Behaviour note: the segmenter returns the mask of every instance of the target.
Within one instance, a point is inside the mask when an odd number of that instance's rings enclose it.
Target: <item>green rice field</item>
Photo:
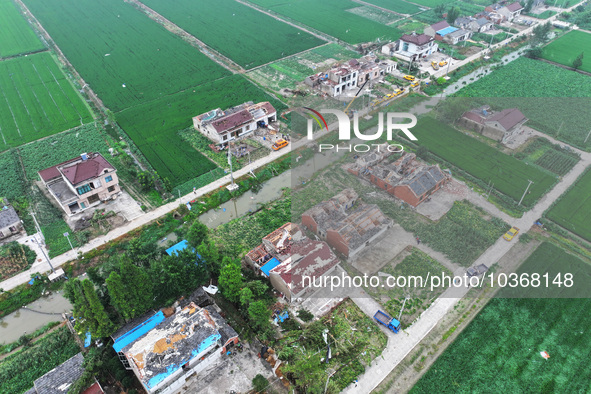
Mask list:
[[[525,197],[522,204],[526,206],[531,206],[555,184],[556,178],[511,156],[507,155],[488,145],[462,133],[430,117],[423,117],[412,130],[414,135],[418,138],[418,144],[427,148],[429,151],[486,183],[492,182],[495,189],[517,201],[520,199],[530,179],[534,182],[529,189],[529,193]]]
[[[177,132],[192,125],[192,117],[219,107],[223,109],[240,104],[246,101],[270,101],[278,111],[284,107],[281,103],[273,99],[240,75],[235,75],[207,83],[195,89],[191,89],[122,111],[117,114],[117,121],[133,140],[161,177],[168,178],[173,185],[178,185],[214,169],[216,165],[181,139]]]
[[[92,0],[25,0],[25,4],[39,20],[71,63],[109,109],[114,112],[163,97],[194,86],[226,76],[229,72],[211,60],[180,38],[170,33],[129,4],[122,1]]]
[[[484,7],[479,5],[469,3],[461,1],[447,4],[446,2],[445,11],[446,12],[453,7],[458,7],[460,10],[460,16],[468,16],[473,15],[484,10]],[[444,19],[436,14],[434,8],[414,16],[414,18],[422,22],[430,24],[436,23]]]
[[[280,0],[251,0],[251,2],[270,10],[280,15],[287,17],[351,44],[373,41],[379,38],[383,41],[388,40],[392,41],[400,37],[401,33],[396,29],[346,11],[359,6],[359,4],[349,0],[324,0],[320,2],[316,0],[299,0],[291,2],[287,2]]]
[[[578,30],[573,30],[551,42],[542,49],[542,58],[570,67],[577,56],[581,54],[582,52],[591,56],[591,34]],[[581,70],[591,72],[591,59],[586,59],[584,55],[582,65],[580,68]]]
[[[0,62],[0,150],[19,145],[89,122],[92,118],[88,108],[79,95],[60,69],[50,54],[46,52],[7,60]]]
[[[46,47],[37,36],[27,21],[19,11],[15,4],[10,0],[0,0],[0,27],[1,31],[0,38],[0,58],[42,50]]]
[[[420,7],[414,4],[412,4],[402,0],[371,0],[367,2],[377,6],[383,8],[402,14],[414,14],[421,11]]]
[[[202,0],[197,2],[189,0],[178,0],[172,3],[165,0],[143,0],[142,2],[197,38],[245,68],[249,69],[310,48],[324,43],[324,41],[306,32],[233,0]]]
[[[572,232],[591,242],[591,170],[587,170],[587,172],[580,177],[569,191],[561,197],[558,201],[547,213],[547,217],[556,223]]]

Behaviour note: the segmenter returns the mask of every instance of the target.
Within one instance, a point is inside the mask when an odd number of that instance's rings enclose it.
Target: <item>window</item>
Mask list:
[[[81,208],[84,209],[86,208],[85,203],[81,202],[80,205]]]
[[[109,186],[111,187],[107,187],[109,188],[107,189],[109,193],[113,192],[115,189],[115,187],[113,186]]]
[[[108,175],[110,176],[105,177],[105,182],[107,182],[107,183],[112,181],[113,180],[112,176]]]
[[[77,191],[79,195],[82,195],[86,193],[91,191],[91,188],[89,184],[82,186],[77,188]]]

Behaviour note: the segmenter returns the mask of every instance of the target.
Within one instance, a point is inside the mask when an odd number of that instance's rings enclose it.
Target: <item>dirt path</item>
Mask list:
[[[220,65],[233,73],[244,73],[245,69],[227,57],[223,55],[206,44],[157,12],[139,1],[140,0],[125,0],[138,8],[141,12],[145,13],[148,17],[165,28],[170,32],[178,36],[191,45],[196,48],[205,55]]]

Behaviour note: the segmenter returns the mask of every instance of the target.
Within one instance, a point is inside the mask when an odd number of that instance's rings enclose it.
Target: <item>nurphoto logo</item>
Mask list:
[[[410,140],[414,141],[418,140],[409,129],[413,127],[417,124],[417,118],[412,114],[408,113],[390,112],[386,113],[386,123],[384,128],[384,113],[380,112],[378,115],[378,122],[377,131],[372,134],[363,134],[359,129],[359,117],[356,112],[353,117],[353,137],[351,131],[351,120],[345,112],[333,109],[322,109],[318,111],[308,107],[303,107],[309,116],[307,123],[307,136],[308,140],[313,140],[313,129],[314,121],[319,125],[320,130],[324,129],[328,132],[328,126],[323,114],[331,114],[337,116],[338,126],[339,141],[348,141],[353,138],[357,138],[363,141],[376,141],[382,137],[385,129],[386,135],[386,139],[390,142],[393,138],[393,130],[401,130]],[[365,152],[371,150],[372,146],[378,150],[384,145],[376,144],[351,144],[343,146],[328,144],[319,144],[319,151],[327,150]],[[401,144],[388,144],[387,149],[392,152],[400,152],[404,150]],[[399,123],[400,120],[410,119],[409,123]]]

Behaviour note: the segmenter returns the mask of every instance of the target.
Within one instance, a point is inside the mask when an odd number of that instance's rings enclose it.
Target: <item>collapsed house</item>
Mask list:
[[[352,59],[342,64],[338,64],[334,66],[329,70],[325,72],[320,72],[307,77],[304,82],[307,85],[318,90],[322,93],[332,97],[338,96],[349,90],[362,86],[369,81],[377,81],[387,74],[391,74],[397,68],[397,63],[390,60],[381,60],[374,56],[366,56],[359,59]]]
[[[255,104],[251,101],[239,105],[222,111],[218,108],[192,118],[194,128],[206,137],[215,143],[224,145],[231,141],[247,135],[260,127],[268,127],[269,124],[277,121],[277,114],[275,108],[268,102],[260,102]]]
[[[392,220],[387,218],[375,204],[366,204],[360,201],[356,192],[352,189],[345,189],[334,197],[311,208],[302,214],[302,224],[329,244],[336,251],[347,258],[353,257],[381,235],[393,224]]]
[[[305,297],[311,289],[304,286],[304,278],[314,280],[330,274],[335,270],[339,262],[337,257],[325,242],[313,240],[305,236],[299,227],[292,223],[287,223],[262,239],[262,244],[250,251],[245,257],[245,261],[256,271],[269,278],[273,288],[282,294],[290,302],[296,299]]]
[[[168,317],[162,311],[150,313],[132,321],[112,335],[114,342],[113,347],[126,369],[132,369],[147,393],[174,393],[185,384],[187,378],[218,362],[223,362],[223,358],[227,351],[238,343],[238,334],[226,322],[216,309],[215,305],[200,307],[195,302],[190,302],[183,307],[178,307],[175,313]]]
[[[414,207],[417,206],[440,188],[446,182],[452,177],[442,172],[438,165],[427,165],[417,160],[415,154],[405,152],[396,160],[392,162],[385,160],[391,153],[385,149],[382,154],[370,152],[360,157],[353,163],[347,166],[347,171],[366,180]]]
[[[510,136],[521,131],[523,126],[528,119],[516,108],[511,108],[496,112],[491,110],[489,106],[486,105],[479,108],[468,111],[464,113],[459,120],[459,125],[471,130],[475,131],[483,135],[496,141],[504,141]]]
[[[0,202],[2,202],[2,206],[0,208],[0,239],[6,238],[19,233],[23,230],[23,226],[21,221],[19,218],[15,209],[9,202],[6,198],[0,198]]]

